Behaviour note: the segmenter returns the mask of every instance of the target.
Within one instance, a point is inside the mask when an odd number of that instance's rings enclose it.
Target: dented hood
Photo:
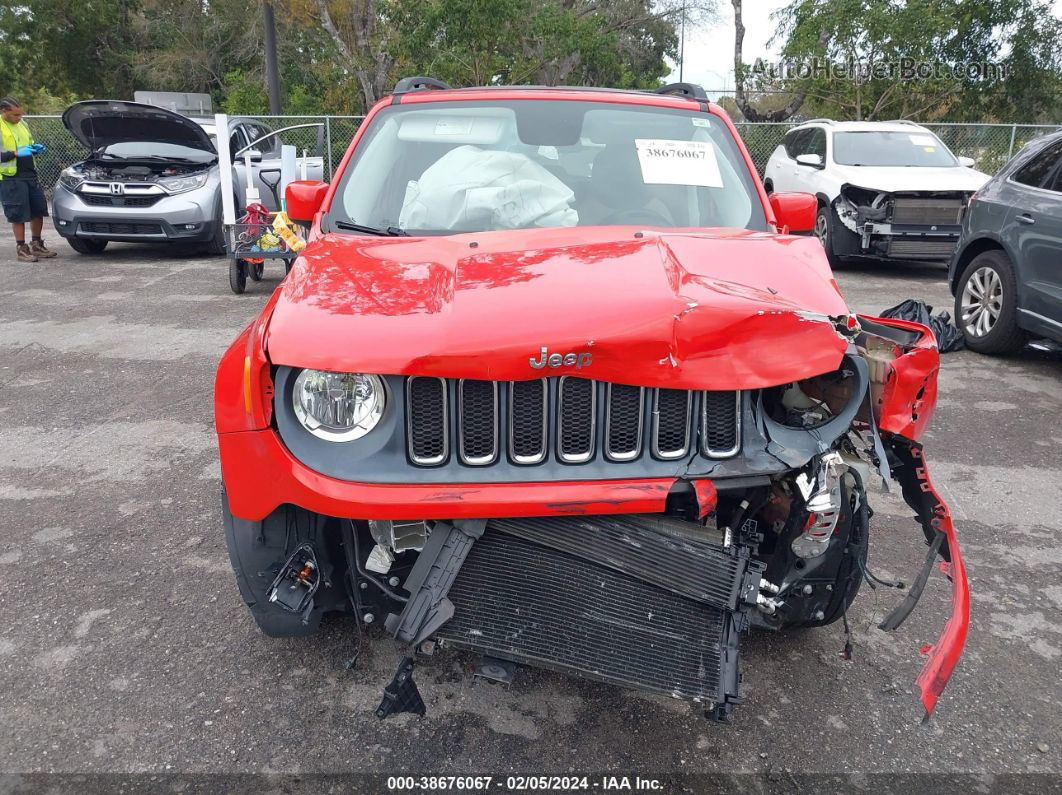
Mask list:
[[[676,388],[747,389],[785,383],[837,368],[847,344],[828,318],[848,313],[817,239],[736,230],[657,233],[622,227],[509,231],[422,238],[386,238],[327,234],[310,243],[285,281],[268,325],[267,350],[274,364],[338,371],[524,381],[546,375],[570,374],[612,382]],[[530,362],[542,360],[542,347],[550,354],[582,354],[577,363],[537,369]]]

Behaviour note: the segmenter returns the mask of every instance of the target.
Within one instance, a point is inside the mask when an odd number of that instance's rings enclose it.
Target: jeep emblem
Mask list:
[[[563,366],[574,366],[577,370],[592,364],[592,354],[587,352],[579,353],[571,352],[563,354],[559,353],[548,353],[548,347],[542,346],[538,361],[532,356],[529,361],[530,366],[535,369],[541,369],[545,367],[556,368]]]

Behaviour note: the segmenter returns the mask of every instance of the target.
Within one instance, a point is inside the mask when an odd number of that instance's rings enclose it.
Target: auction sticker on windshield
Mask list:
[[[635,139],[636,146],[644,183],[715,187],[722,187],[722,180],[713,145],[708,142],[662,139]]]

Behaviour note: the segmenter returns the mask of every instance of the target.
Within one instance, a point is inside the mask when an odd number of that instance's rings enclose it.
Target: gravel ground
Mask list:
[[[0,242],[0,514],[5,542],[0,549],[0,772],[377,772],[389,773],[744,772],[755,773],[960,772],[1062,772],[1062,545],[1058,538],[1062,511],[1062,356],[1031,353],[998,360],[965,352],[944,356],[937,416],[925,442],[933,476],[956,516],[973,589],[973,622],[965,656],[930,723],[924,726],[914,681],[922,662],[918,647],[936,639],[949,608],[947,582],[935,573],[918,610],[896,634],[875,629],[898,595],[865,588],[852,612],[855,660],[843,662],[841,628],[748,636],[743,645],[746,701],[729,727],[710,724],[685,703],[524,669],[510,689],[470,681],[470,657],[444,654],[417,670],[428,716],[402,715],[380,723],[371,714],[399,656],[388,640],[366,641],[354,672],[343,669],[356,647],[352,621],[335,619],[311,640],[271,640],[258,633],[238,597],[225,549],[219,513],[220,481],[212,423],[212,381],[219,354],[262,305],[283,274],[277,264],[243,297],[229,293],[225,259],[175,256],[162,249],[116,244],[101,257],[81,257],[51,236],[61,258],[32,265],[16,264],[9,232]],[[858,265],[837,274],[854,308],[874,312],[913,296],[950,309],[944,270],[936,266]],[[922,534],[898,498],[875,494],[871,564],[881,575],[911,578],[923,556]]]

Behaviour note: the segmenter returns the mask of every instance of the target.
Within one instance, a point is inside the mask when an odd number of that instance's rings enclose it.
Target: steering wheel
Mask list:
[[[647,208],[630,208],[623,210],[619,210],[609,215],[605,220],[607,225],[614,225],[618,226],[644,224],[652,226],[658,226],[669,227],[673,226],[673,222],[658,212]]]

